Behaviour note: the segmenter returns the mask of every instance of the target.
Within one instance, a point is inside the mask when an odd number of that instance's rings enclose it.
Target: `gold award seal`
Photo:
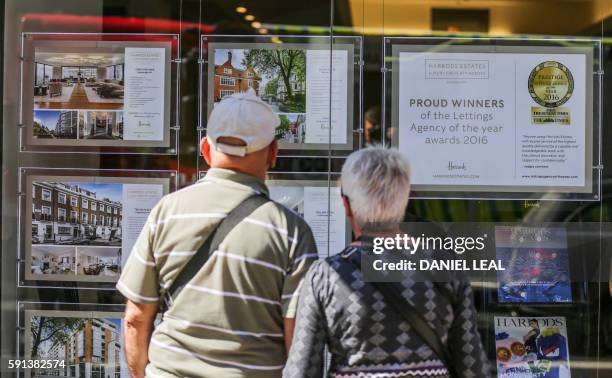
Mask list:
[[[547,61],[537,65],[530,73],[528,81],[528,87],[530,95],[535,102],[545,108],[532,107],[532,124],[539,124],[553,123],[565,125],[570,125],[570,113],[568,108],[560,108],[560,106],[566,103],[572,96],[574,89],[574,81],[572,73],[566,66],[561,63],[553,61]]]

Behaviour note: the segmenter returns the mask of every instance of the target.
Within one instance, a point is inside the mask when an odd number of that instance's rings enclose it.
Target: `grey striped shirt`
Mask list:
[[[257,209],[233,229],[194,278],[179,295],[159,326],[154,330],[149,349],[150,363],[147,367],[147,376],[262,377],[280,377],[286,357],[283,335],[283,318],[295,317],[298,288],[307,270],[317,257],[315,242],[311,230],[302,218],[281,205],[271,202]],[[205,178],[193,185],[164,197],[153,210],[130,255],[117,286],[124,296],[137,303],[156,303],[173,281],[177,274],[226,214],[254,192],[268,192],[264,183],[252,176],[228,170],[210,169]]]

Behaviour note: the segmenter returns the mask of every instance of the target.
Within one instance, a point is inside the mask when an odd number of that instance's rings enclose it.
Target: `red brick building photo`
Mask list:
[[[251,88],[253,88],[258,96],[260,96],[260,86],[262,79],[251,67],[241,68],[236,68],[233,61],[233,55],[230,50],[227,55],[227,59],[223,64],[215,66],[214,85],[214,102],[218,102],[225,97],[235,93],[244,92]]]

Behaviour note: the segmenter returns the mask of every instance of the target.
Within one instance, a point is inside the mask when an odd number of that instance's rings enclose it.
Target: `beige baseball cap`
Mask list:
[[[223,153],[238,156],[242,156],[266,148],[275,138],[275,130],[280,124],[280,119],[273,111],[271,107],[260,99],[251,87],[246,92],[234,94],[223,99],[215,106],[209,118],[207,126],[207,139],[212,148]],[[231,145],[217,142],[220,137],[231,137],[239,139],[245,142],[244,146]]]

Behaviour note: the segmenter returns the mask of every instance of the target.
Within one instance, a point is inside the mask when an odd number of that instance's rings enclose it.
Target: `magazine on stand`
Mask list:
[[[499,317],[495,316],[495,342],[498,378],[571,378],[570,371],[566,321],[565,317],[554,316],[546,317]]]
[[[516,302],[521,303],[547,303],[572,302],[566,230],[562,228],[496,226],[495,231],[495,241],[497,258],[505,263],[506,270],[497,272],[499,281],[498,296],[500,303]]]

